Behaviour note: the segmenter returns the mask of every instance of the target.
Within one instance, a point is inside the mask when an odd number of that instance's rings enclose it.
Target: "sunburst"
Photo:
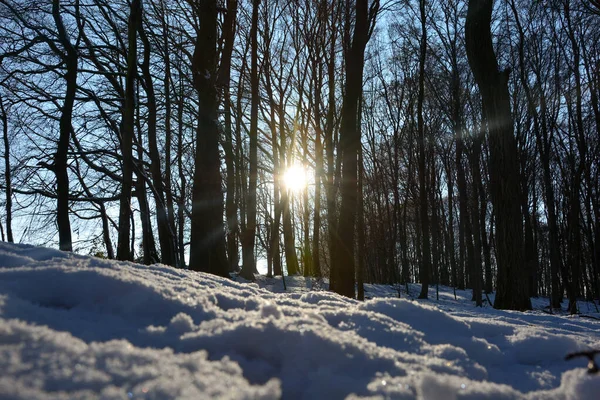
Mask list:
[[[292,192],[299,192],[307,186],[308,182],[307,175],[307,171],[305,167],[298,164],[294,164],[285,171],[283,175],[283,183],[286,189]]]

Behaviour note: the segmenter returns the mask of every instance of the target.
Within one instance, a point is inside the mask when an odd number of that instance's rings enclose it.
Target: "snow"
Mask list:
[[[413,300],[420,287],[411,285],[407,294],[404,288],[366,284],[367,302],[353,301],[322,289],[327,284],[300,277],[286,277],[288,291],[284,291],[282,280],[259,277],[256,283],[240,282],[159,265],[148,266],[98,259],[30,246],[0,243],[0,399],[167,399],[171,398],[292,399],[380,398],[409,399],[596,399],[600,392],[600,375],[587,374],[585,359],[563,360],[569,352],[600,348],[600,320],[567,316],[566,312],[550,315],[541,311],[548,299],[534,299],[535,311],[524,313],[496,310],[490,307],[475,308],[469,291],[457,291],[456,301],[451,288],[440,288],[440,300]],[[581,303],[579,308],[589,315],[600,317],[593,305]],[[435,299],[434,287],[429,296]]]

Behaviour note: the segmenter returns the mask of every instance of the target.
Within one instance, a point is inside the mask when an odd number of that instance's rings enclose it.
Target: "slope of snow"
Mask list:
[[[451,289],[443,288],[439,300],[413,301],[403,291],[399,300],[397,288],[367,285],[367,295],[375,298],[361,303],[319,289],[319,285],[300,277],[285,278],[289,290],[282,294],[282,280],[259,279],[258,283],[244,283],[158,265],[146,266],[91,258],[30,246],[0,243],[0,398],[33,399],[51,398],[78,399],[258,398],[315,399],[357,398],[430,399],[595,399],[600,391],[600,375],[588,375],[583,360],[563,361],[566,353],[600,347],[600,321],[538,312],[523,313],[500,311],[487,307],[476,309],[470,301],[470,292],[458,292],[456,301]],[[411,286],[410,292],[417,293],[419,287]]]

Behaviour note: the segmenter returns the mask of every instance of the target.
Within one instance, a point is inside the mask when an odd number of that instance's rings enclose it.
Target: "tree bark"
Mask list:
[[[320,242],[321,220],[321,179],[324,174],[322,135],[323,135],[321,124],[322,113],[321,112],[321,103],[322,65],[318,55],[321,55],[321,49],[319,46],[316,58],[313,64],[313,81],[315,85],[313,107],[314,107],[315,147],[315,172],[314,176],[315,182],[315,190],[314,205],[312,254],[313,258],[313,276],[321,279],[322,273],[320,259]]]
[[[59,124],[60,131],[57,149],[54,157],[53,170],[56,176],[57,192],[57,221],[59,237],[59,248],[64,251],[72,251],[72,240],[69,213],[69,182],[67,161],[68,161],[69,140],[72,130],[72,116],[77,87],[78,52],[71,43],[61,17],[60,12],[60,0],[53,0],[52,7],[52,13],[60,41],[65,51],[61,56],[66,66],[66,70],[64,75],[66,86],[66,91]]]
[[[486,294],[492,293],[493,289],[492,269],[491,260],[491,252],[490,239],[488,238],[486,225],[487,211],[487,200],[485,192],[483,179],[481,178],[478,185],[480,204],[480,230],[482,246],[484,256],[485,274],[485,282],[484,289]]]
[[[232,123],[231,98],[230,92],[231,90],[231,60],[233,49],[236,28],[237,0],[227,0],[227,11],[223,25],[224,35],[224,45],[222,59],[219,74],[220,82],[223,92],[224,121],[225,127],[225,140],[223,146],[225,155],[226,175],[226,200],[225,209],[227,225],[227,254],[230,271],[235,271],[238,267],[239,260],[237,235],[238,231],[238,219],[236,197],[236,174],[234,158]]]
[[[132,214],[131,205],[131,200],[133,180],[133,146],[134,124],[135,102],[135,84],[137,73],[137,28],[141,21],[141,0],[133,0],[131,4],[130,13],[128,24],[128,42],[127,65],[125,99],[123,106],[121,128],[122,177],[122,184],[120,202],[117,254],[118,260],[132,260],[132,254],[130,250],[130,241],[131,219]]]
[[[533,118],[536,143],[542,167],[542,174],[544,189],[544,199],[547,215],[549,235],[549,252],[550,256],[551,306],[555,308],[560,308],[563,296],[560,287],[559,272],[562,268],[555,199],[550,162],[550,156],[552,138],[548,128],[545,93],[539,93],[539,113],[535,105],[535,100],[527,76],[524,46],[525,36],[514,0],[511,4],[519,36],[518,54],[520,71],[519,77],[527,99],[528,106],[527,110]],[[537,76],[538,80],[542,77]]]
[[[143,168],[144,153],[143,149],[144,145],[142,133],[140,113],[140,108],[136,107],[136,114],[137,143],[135,143],[137,150],[137,159],[134,168],[136,179],[134,183],[135,195],[137,199],[139,206],[140,219],[142,228],[142,261],[146,266],[160,261],[157,253],[155,240],[152,226],[150,206],[148,201],[148,197],[146,181],[147,177],[146,172]],[[132,242],[135,242],[135,236],[132,235]],[[137,97],[139,98],[139,84]]]
[[[328,241],[330,276],[330,289],[335,291],[334,251],[337,228],[337,204],[336,200],[337,194],[337,189],[335,177],[335,163],[334,159],[335,141],[335,137],[334,133],[335,127],[336,102],[335,89],[336,75],[335,71],[336,59],[336,37],[338,21],[338,15],[337,10],[331,13],[330,23],[328,27],[332,34],[326,59],[328,83],[328,105],[326,117],[324,141],[327,168],[326,175],[326,197],[327,219]]]
[[[370,25],[374,20],[380,3],[376,0],[369,11],[368,0],[356,0],[356,20],[351,45],[346,54],[346,71],[345,92],[341,114],[340,137],[340,147],[342,162],[341,203],[331,268],[335,283],[334,290],[340,294],[351,298],[355,298],[355,266],[354,253],[355,245],[354,241],[358,191],[357,178],[357,163],[358,151],[361,144],[361,133],[359,123],[359,104],[362,94],[363,69],[364,65],[364,53],[370,34]]]
[[[420,0],[421,35],[419,63],[419,84],[417,104],[417,120],[419,159],[419,201],[420,223],[422,242],[422,250],[420,268],[421,291],[418,298],[423,299],[428,299],[429,276],[431,269],[431,250],[429,226],[429,214],[428,216],[429,203],[427,193],[426,177],[427,173],[426,158],[426,146],[425,131],[423,113],[424,91],[425,69],[427,39],[425,7],[425,0]]]
[[[448,195],[448,224],[447,251],[449,255],[450,260],[450,273],[452,281],[452,285],[456,288],[457,282],[457,267],[456,262],[455,241],[454,218],[454,187],[453,172],[450,167],[451,160],[448,160],[445,167],[447,179]],[[449,284],[442,279],[442,284]]]
[[[217,0],[205,0],[198,3],[197,9],[200,28],[196,41],[192,64],[193,81],[198,94],[199,105],[198,110],[198,123],[196,137],[195,168],[193,179],[191,227],[190,269],[227,277],[228,271],[223,214],[223,194],[221,188],[222,180],[220,170],[221,162],[219,153],[218,108],[217,75]]]
[[[569,2],[565,2],[565,15],[567,23],[567,31],[573,55],[572,71],[574,76],[575,90],[575,115],[574,134],[577,146],[578,162],[575,162],[576,154],[570,155],[571,167],[571,186],[568,190],[569,209],[567,227],[569,242],[569,255],[571,271],[571,276],[569,300],[569,309],[571,314],[578,313],[576,301],[580,293],[580,286],[579,281],[580,277],[582,256],[581,251],[581,207],[580,192],[582,181],[585,176],[587,151],[588,144],[585,138],[585,131],[583,119],[583,106],[582,81],[580,67],[581,53],[575,35]]]
[[[156,218],[161,254],[161,259],[162,263],[167,265],[176,266],[176,260],[174,244],[174,233],[171,228],[165,196],[165,186],[163,182],[161,163],[157,140],[157,113],[156,98],[153,81],[150,69],[150,64],[151,46],[142,23],[142,16],[140,16],[140,22],[138,26],[138,31],[144,47],[143,56],[143,61],[141,65],[142,75],[147,96],[148,117],[147,122],[147,132],[150,161],[150,170],[152,178],[153,193],[156,209]]]
[[[479,161],[481,148],[481,138],[475,138],[472,147],[472,152],[470,156],[470,161],[473,178],[472,186],[471,207],[473,242],[473,259],[471,284],[473,292],[473,299],[478,307],[482,307],[482,263],[481,254],[482,248],[480,230],[480,208],[478,190],[481,180],[481,173]]]
[[[275,109],[272,105],[269,111],[270,113],[271,143],[273,154],[273,168],[274,172],[273,177],[273,200],[274,216],[271,227],[271,242],[269,255],[272,261],[274,276],[283,275],[280,244],[280,231],[282,212],[282,203],[280,199],[281,177],[280,178],[281,165],[279,152],[281,151],[278,139],[278,133],[276,123]],[[274,105],[273,93],[270,79],[270,75],[266,81],[266,90],[271,104]],[[268,50],[265,55],[265,64],[266,68],[270,68],[270,54]]]
[[[178,250],[178,243],[176,233],[174,201],[171,170],[172,164],[171,160],[172,140],[173,136],[171,126],[172,110],[171,87],[171,64],[168,33],[168,17],[165,5],[164,0],[160,0],[160,4],[162,15],[161,21],[163,38],[162,50],[165,67],[163,80],[164,84],[165,106],[165,169],[164,188],[166,196],[166,201],[167,213],[172,244],[173,260],[176,266],[182,267],[185,259],[181,259]]]
[[[281,193],[283,227],[284,241],[284,250],[288,275],[296,275],[299,271],[299,265],[295,247],[295,240],[291,217],[291,209],[290,205],[291,197],[289,192],[286,188]],[[286,165],[283,161],[280,165]]]
[[[0,118],[2,120],[3,132],[4,156],[4,163],[5,169],[4,174],[6,190],[5,188],[6,202],[5,206],[6,214],[6,231],[7,235],[6,238],[8,242],[13,242],[12,219],[12,176],[10,158],[10,147],[7,110],[1,97],[0,98],[0,109],[1,113]]]
[[[359,167],[358,178],[358,191],[359,191],[357,216],[358,230],[358,251],[357,274],[357,299],[363,301],[365,298],[364,280],[365,274],[365,231],[363,187],[363,182],[364,170],[362,148],[359,151],[358,169]]]
[[[178,87],[179,97],[177,107],[177,119],[178,123],[177,140],[177,166],[180,188],[180,192],[177,201],[178,210],[177,211],[177,223],[178,227],[177,232],[177,236],[180,264],[181,267],[185,267],[185,246],[184,237],[186,221],[185,208],[185,204],[186,194],[188,190],[187,179],[184,172],[183,157],[185,145],[183,141],[184,135],[184,123],[183,119],[184,113],[184,94],[183,81],[181,80]]]
[[[523,225],[519,199],[520,199],[519,173],[516,141],[513,134],[513,125],[508,88],[508,70],[500,72],[492,41],[491,30],[491,19],[494,0],[469,0],[465,29],[467,57],[482,98],[484,122],[487,126],[490,149],[490,194],[496,217],[496,241],[498,273],[498,284],[494,307],[500,309],[531,310],[531,302],[527,292],[526,281],[522,267],[523,259]]]
[[[258,154],[258,117],[259,95],[258,58],[257,54],[258,48],[257,31],[258,33],[258,8],[261,0],[253,0],[252,5],[252,19],[250,32],[251,48],[251,98],[249,142],[249,182],[247,198],[247,219],[242,244],[245,249],[243,253],[243,266],[240,275],[247,279],[253,280],[256,269],[256,261],[254,250],[256,233],[257,213],[257,202]]]

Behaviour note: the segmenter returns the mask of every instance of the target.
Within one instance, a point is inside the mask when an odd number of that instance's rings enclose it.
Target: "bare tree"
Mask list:
[[[362,94],[362,86],[365,48],[373,30],[377,14],[379,10],[379,1],[375,0],[369,7],[368,0],[356,0],[354,32],[345,54],[346,69],[345,86],[345,92],[342,109],[340,146],[342,161],[341,203],[340,211],[332,256],[331,275],[335,285],[335,292],[351,298],[355,298],[355,278],[354,239],[358,192],[357,179],[358,152],[361,140],[359,109],[359,104]],[[347,36],[350,29],[350,22],[347,16],[346,27]],[[347,9],[348,16],[352,10]],[[350,6],[348,1],[345,6]]]
[[[0,118],[2,122],[3,133],[4,155],[3,153],[5,171],[4,171],[6,198],[6,203],[5,207],[6,213],[6,240],[9,242],[13,242],[12,217],[12,177],[10,157],[10,146],[8,122],[7,108],[5,105],[4,100],[0,95],[0,111],[1,113]]]
[[[257,219],[257,206],[256,197],[258,174],[258,110],[259,104],[258,50],[258,11],[260,0],[253,0],[252,5],[252,17],[250,34],[251,46],[251,68],[250,75],[252,100],[250,114],[250,128],[249,135],[250,139],[249,158],[249,182],[247,202],[247,214],[248,216],[242,242],[243,250],[243,264],[241,275],[248,279],[253,279],[253,275],[256,271],[256,260],[254,251]]]
[[[531,302],[528,294],[522,266],[523,259],[523,225],[519,201],[520,195],[518,163],[516,159],[517,148],[514,136],[508,88],[509,70],[500,71],[494,50],[491,33],[491,19],[494,0],[469,0],[465,29],[467,56],[482,97],[484,123],[487,128],[490,147],[490,192],[496,218],[496,249],[498,269],[498,284],[494,307],[500,309],[531,310]]]
[[[217,29],[217,0],[199,0],[191,3],[200,22],[200,28],[196,39],[192,63],[193,82],[198,94],[198,121],[196,137],[196,146],[192,196],[191,235],[190,269],[228,277],[228,270],[223,215],[223,196],[221,188],[222,180],[220,170],[218,115],[217,64],[218,60],[217,45],[218,34]]]
[[[128,25],[128,38],[127,69],[125,95],[125,99],[123,107],[123,114],[120,131],[121,135],[122,165],[123,176],[120,201],[118,240],[117,249],[117,258],[120,260],[132,260],[133,256],[130,250],[131,217],[132,213],[131,208],[131,201],[133,181],[133,145],[134,129],[135,103],[135,83],[137,75],[137,34],[138,26],[141,22],[141,0],[132,0]]]
[[[417,107],[418,150],[419,170],[419,193],[420,227],[422,238],[422,246],[420,272],[421,285],[421,291],[418,298],[427,299],[428,295],[429,276],[432,270],[431,259],[431,254],[429,212],[429,205],[426,181],[427,172],[426,157],[426,140],[423,111],[426,55],[427,43],[426,14],[426,0],[420,0],[419,5],[421,25],[421,31],[419,61],[419,77]]]

